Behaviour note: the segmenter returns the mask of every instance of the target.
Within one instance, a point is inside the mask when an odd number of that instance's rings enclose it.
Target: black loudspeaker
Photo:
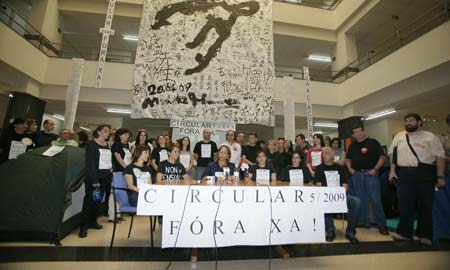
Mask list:
[[[364,126],[363,116],[355,116],[351,117],[338,121],[338,132],[339,138],[343,139],[350,138],[352,135],[352,129],[357,126],[365,127]]]
[[[10,96],[7,109],[4,120],[3,129],[6,130],[12,120],[16,118],[21,118],[25,120],[30,118],[31,119],[35,119],[37,123],[39,128],[40,128],[45,108],[46,102],[29,94],[25,93],[13,92],[12,97]]]

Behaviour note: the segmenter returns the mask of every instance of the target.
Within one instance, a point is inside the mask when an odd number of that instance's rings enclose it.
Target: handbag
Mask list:
[[[436,165],[432,164],[422,163],[418,157],[418,156],[414,149],[410,143],[410,139],[407,133],[406,136],[407,143],[411,151],[414,155],[416,158],[418,162],[417,173],[416,175],[419,180],[436,183],[437,181],[437,169]]]

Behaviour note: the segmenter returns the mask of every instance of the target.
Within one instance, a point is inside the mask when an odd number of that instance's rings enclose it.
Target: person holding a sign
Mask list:
[[[167,145],[165,137],[163,135],[159,135],[157,138],[157,146],[152,152],[151,157],[151,161],[150,163],[153,171],[152,180],[153,181],[157,180],[156,179],[156,172],[158,171],[158,167],[161,162],[167,160],[168,158],[168,154],[166,146]]]
[[[25,120],[17,118],[9,125],[9,129],[4,131],[0,140],[0,164],[10,159],[16,159],[20,155],[33,148],[33,142],[30,134],[26,134],[27,126]]]
[[[192,176],[192,172],[194,165],[194,157],[192,153],[190,151],[190,137],[186,136],[179,140],[180,150],[180,155],[179,160],[181,164],[185,167],[187,173],[191,176]]]
[[[348,176],[344,166],[339,165],[334,162],[333,150],[329,147],[325,147],[322,149],[323,163],[316,167],[315,174],[315,183],[317,186],[340,187],[344,187],[348,192]],[[348,211],[347,216],[347,227],[345,237],[353,244],[360,243],[356,237],[355,238],[361,202],[358,197],[346,194]],[[331,242],[335,239],[335,227],[333,221],[333,214],[325,214],[326,241]]]
[[[341,141],[338,139],[340,138],[333,138],[331,141],[331,146],[333,153],[333,159],[335,163],[343,166],[345,165],[345,161],[346,157],[345,151],[341,149]]]
[[[131,134],[131,131],[125,128],[119,128],[115,133],[114,139],[115,141],[111,148],[112,155],[113,175],[114,178],[118,177],[122,178],[124,170],[127,166],[131,164],[132,160],[132,156],[129,147],[128,141]],[[108,201],[108,214],[110,223],[115,221],[114,216],[114,205],[114,201],[113,196],[109,196]],[[108,187],[109,190],[111,187]]]
[[[128,195],[128,200],[130,205],[135,207],[137,206],[139,187],[143,184],[151,184],[151,175],[150,168],[145,165],[148,161],[150,154],[150,149],[147,145],[143,144],[138,144],[135,149],[132,156],[132,163],[126,167],[123,173],[125,177],[127,184],[127,188],[131,191],[127,191]]]
[[[313,140],[314,146],[308,150],[306,164],[312,176],[316,175],[315,174],[315,168],[319,165],[323,163],[322,156],[322,147],[325,147],[325,144],[324,139],[322,134],[317,134],[317,133],[313,135]]]
[[[194,157],[197,162],[197,169],[196,167],[197,173],[197,180],[200,180],[209,163],[215,161],[217,156],[217,144],[211,140],[212,130],[208,128],[203,130],[203,137],[202,141],[197,142],[194,149]]]
[[[107,141],[110,134],[111,126],[104,124],[97,127],[93,132],[94,140],[89,141],[86,146],[85,157],[85,173],[84,177],[85,193],[81,217],[81,223],[79,235],[80,238],[86,238],[88,228],[95,229],[102,229],[103,227],[97,223],[97,215],[101,200],[101,197],[99,201],[96,195],[100,192],[100,196],[103,196],[107,184],[111,183],[112,177],[111,171],[112,167],[112,154]]]
[[[207,177],[210,176],[216,177],[216,180],[231,180],[235,170],[235,164],[230,162],[229,161],[231,154],[231,150],[225,145],[221,145],[218,150],[217,161],[209,163],[202,177],[202,181],[207,181]]]
[[[190,178],[182,164],[178,162],[180,151],[178,146],[172,144],[167,146],[168,155],[168,159],[161,162],[159,165],[157,170],[156,183],[161,184],[165,182],[172,181],[184,180],[188,181]]]
[[[351,175],[350,183],[354,193],[361,201],[361,207],[359,219],[364,227],[370,228],[369,215],[369,208],[368,204],[370,200],[373,210],[376,223],[381,234],[386,235],[390,235],[386,225],[386,220],[381,199],[381,185],[378,176],[378,171],[383,167],[385,160],[385,154],[378,141],[367,137],[362,126],[355,126],[352,130],[352,135],[355,140],[349,147],[346,162],[347,168]]]
[[[267,157],[264,151],[260,150],[257,154],[256,160],[257,164],[250,166],[248,173],[248,175],[245,180],[248,181],[256,181],[257,183],[266,184],[268,185],[271,182],[276,182],[277,180],[276,171],[273,165],[269,164],[267,161]]]
[[[303,185],[313,185],[313,178],[310,173],[308,168],[301,164],[301,155],[297,152],[293,152],[291,160],[292,164],[285,167],[279,175],[278,180],[284,182],[289,182],[292,184],[304,186]]]
[[[226,142],[225,142],[221,144],[226,146],[230,149],[231,153],[231,157],[229,157],[230,162],[237,166],[240,164],[242,150],[241,145],[235,142],[235,131],[231,130],[229,130],[226,135]]]

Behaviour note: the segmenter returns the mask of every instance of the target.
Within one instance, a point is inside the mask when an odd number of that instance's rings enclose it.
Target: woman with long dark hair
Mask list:
[[[325,147],[325,144],[323,135],[317,133],[313,135],[313,147],[308,150],[307,155],[306,163],[309,170],[312,176],[316,175],[315,174],[315,168],[319,165],[323,163],[322,152],[322,148]]]
[[[186,136],[178,140],[178,142],[180,146],[180,155],[179,160],[181,164],[185,167],[186,171],[191,177],[193,176],[192,171],[194,164],[194,156],[190,151],[190,138]]]
[[[150,149],[147,145],[143,144],[136,145],[136,147],[132,157],[132,163],[124,170],[124,174],[128,189],[133,190],[128,192],[128,200],[130,205],[136,207],[138,198],[139,186],[142,184],[151,184],[151,175],[150,168],[145,165],[148,161],[150,154]]]

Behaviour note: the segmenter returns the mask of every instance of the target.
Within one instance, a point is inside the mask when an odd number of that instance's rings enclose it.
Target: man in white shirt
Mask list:
[[[397,229],[397,233],[392,236],[396,240],[412,240],[414,235],[419,236],[421,244],[428,245],[432,244],[433,231],[432,216],[432,206],[434,197],[435,187],[445,187],[445,181],[444,175],[445,165],[445,153],[441,142],[437,136],[430,132],[422,130],[422,119],[418,113],[409,113],[404,117],[405,123],[405,131],[399,132],[394,138],[389,151],[391,158],[391,168],[389,178],[392,181],[398,178],[397,191],[399,203],[400,219]],[[417,210],[418,215],[417,218],[417,228],[414,234],[414,216]]]
[[[235,142],[235,131],[231,130],[229,130],[226,135],[226,140],[228,140],[220,145],[222,145],[228,146],[231,151],[231,155],[230,162],[235,164],[235,166],[239,166],[241,158],[241,154],[242,150],[241,145]]]

